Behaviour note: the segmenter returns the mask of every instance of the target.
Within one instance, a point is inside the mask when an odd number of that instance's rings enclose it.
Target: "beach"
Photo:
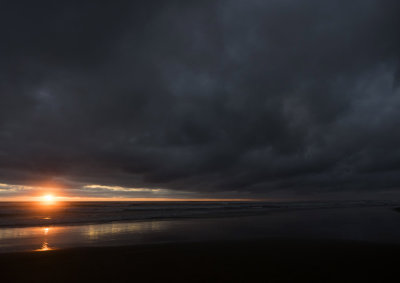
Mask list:
[[[3,282],[226,282],[384,282],[396,274],[400,249],[400,214],[395,203],[348,203],[324,204],[306,203],[260,205],[242,203],[232,207],[228,204],[156,204],[134,204],[133,217],[139,214],[142,219],[113,221],[97,217],[102,221],[93,222],[91,217],[86,223],[82,214],[99,210],[113,212],[105,215],[116,217],[122,207],[124,211],[132,204],[101,204],[83,205],[73,204],[80,208],[67,214],[51,212],[55,224],[37,225],[41,218],[15,213],[3,217],[3,225],[0,229],[0,270]],[[170,218],[142,218],[158,214],[160,210],[169,212]],[[5,225],[12,222],[16,214],[20,223],[32,221],[30,226]],[[56,223],[71,219],[80,221],[68,225]]]
[[[234,241],[166,244],[134,246],[86,248],[79,248],[51,251],[44,253],[32,252],[0,254],[0,267],[2,282],[389,282],[398,277],[398,257],[400,246],[396,245],[364,243],[352,241],[275,239],[271,239],[252,241]]]

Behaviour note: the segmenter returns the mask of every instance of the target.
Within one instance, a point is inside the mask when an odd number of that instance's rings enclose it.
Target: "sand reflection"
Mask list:
[[[63,227],[26,227],[22,228],[1,228],[0,231],[0,240],[17,239],[35,237],[37,237],[41,235],[48,235],[50,231],[55,232],[57,231],[57,233],[64,229],[63,228]]]
[[[49,232],[51,231],[51,228],[48,227],[42,228],[43,232],[43,241],[41,247],[35,251],[48,251],[53,249],[49,246],[48,239]]]
[[[67,230],[66,227],[25,227],[23,228],[0,228],[0,247],[4,246],[12,250],[23,250],[46,251],[53,249],[53,245],[59,241],[60,236],[64,235]]]
[[[7,247],[7,250],[19,250],[46,251],[63,248],[79,246],[105,245],[119,243],[121,239],[123,241],[129,240],[133,242],[140,241],[147,235],[153,235],[163,231],[168,230],[168,221],[150,221],[148,222],[113,223],[88,225],[66,226],[56,226],[13,228],[0,228],[0,252],[7,251],[1,247]]]
[[[121,234],[127,234],[125,233],[134,234],[138,234],[150,232],[157,232],[162,230],[166,227],[166,222],[159,221],[155,222],[148,222],[126,223],[114,223],[98,225],[87,225],[87,231],[85,231],[86,236],[91,240],[96,240],[104,237]]]

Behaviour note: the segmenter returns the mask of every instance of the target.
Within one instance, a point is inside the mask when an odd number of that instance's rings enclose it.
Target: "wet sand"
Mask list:
[[[398,276],[400,245],[380,244],[333,240],[264,239],[255,241],[242,241],[183,243],[113,247],[79,248],[40,252],[6,253],[0,255],[1,282],[387,282],[395,280]]]

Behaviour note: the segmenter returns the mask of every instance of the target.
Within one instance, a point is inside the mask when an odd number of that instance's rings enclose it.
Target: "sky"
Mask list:
[[[314,199],[398,198],[400,185],[400,57],[400,2],[396,0],[290,0],[116,1],[61,0],[57,1],[3,0],[0,6],[0,199],[35,195],[47,191],[66,196],[110,198],[205,198]]]

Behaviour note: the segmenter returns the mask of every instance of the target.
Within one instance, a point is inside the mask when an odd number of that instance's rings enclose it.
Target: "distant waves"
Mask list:
[[[335,202],[331,201],[323,202],[225,202],[197,202],[189,201],[187,202],[61,202],[55,205],[45,206],[38,203],[26,202],[0,202],[0,227],[22,227],[52,225],[75,225],[93,223],[102,223],[118,221],[130,221],[190,218],[221,217],[253,215],[263,214],[276,211],[308,209],[325,208],[356,207],[382,206],[395,207],[397,211],[400,211],[400,202],[390,201],[355,201]]]

